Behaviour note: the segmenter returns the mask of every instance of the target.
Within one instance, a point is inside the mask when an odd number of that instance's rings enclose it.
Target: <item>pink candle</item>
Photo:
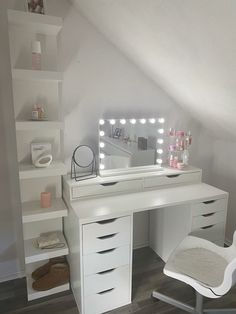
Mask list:
[[[50,208],[51,206],[51,193],[49,192],[42,192],[41,195],[41,207],[44,208]]]

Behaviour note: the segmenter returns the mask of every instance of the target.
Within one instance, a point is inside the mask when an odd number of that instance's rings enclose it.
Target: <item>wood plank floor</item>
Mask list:
[[[162,272],[164,264],[160,258],[149,248],[143,248],[134,251],[133,284],[133,302],[129,305],[109,312],[109,314],[164,314],[183,314],[184,312],[155,299],[151,298],[151,292],[155,289],[179,300],[193,305],[195,296],[192,288],[182,283],[165,276]],[[79,314],[73,296],[70,291],[53,297],[49,297],[45,299],[27,302],[26,295],[26,284],[24,279],[20,279],[0,284],[0,314],[56,314]],[[221,299],[213,300],[207,299],[205,302],[207,307],[217,308],[224,307],[236,307],[236,287],[228,294]]]

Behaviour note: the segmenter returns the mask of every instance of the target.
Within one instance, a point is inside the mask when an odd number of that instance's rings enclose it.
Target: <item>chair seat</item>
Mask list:
[[[175,255],[174,253],[171,257],[167,262],[165,268],[168,272],[169,271],[182,274],[188,276],[202,284],[206,285],[210,287],[217,287],[223,283],[224,273],[228,263],[226,259],[216,253],[204,248],[192,248],[179,251],[177,251]]]

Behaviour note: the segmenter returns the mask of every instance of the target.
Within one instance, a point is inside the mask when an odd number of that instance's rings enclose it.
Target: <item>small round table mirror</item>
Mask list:
[[[94,176],[94,171],[96,171],[96,164],[95,155],[93,151],[89,146],[85,145],[81,145],[77,147],[76,148],[73,153],[71,163],[71,177],[73,178],[77,181],[89,176]],[[80,171],[80,176],[79,174]]]

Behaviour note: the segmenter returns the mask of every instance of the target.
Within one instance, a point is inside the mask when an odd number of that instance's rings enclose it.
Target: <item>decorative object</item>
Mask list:
[[[51,163],[52,161],[52,157],[51,150],[52,152],[52,147],[51,143],[31,143],[31,152],[32,162],[35,167],[40,167],[40,168],[44,167],[48,167]]]
[[[51,193],[49,192],[42,192],[41,195],[41,208],[50,208],[51,206]]]
[[[45,14],[45,0],[25,0],[26,2],[26,11],[28,12],[40,14]]]
[[[71,178],[76,180],[77,181],[83,180],[96,177],[97,176],[96,169],[96,161],[94,152],[90,146],[86,145],[81,145],[77,147],[76,147],[73,153],[71,161]]]
[[[122,130],[121,128],[116,128],[113,134],[113,138],[120,138]]]
[[[170,143],[169,148],[169,152],[168,163],[170,167],[177,168],[180,170],[184,169],[189,163],[189,147],[191,146],[192,142],[192,136],[190,131],[188,132],[182,131],[184,130],[177,131],[173,128],[170,128],[169,133]]]
[[[40,41],[33,41],[31,45],[32,53],[32,69],[35,70],[41,70],[41,45]]]
[[[32,120],[37,121],[46,121],[48,120],[46,116],[45,110],[42,104],[37,104],[36,106],[35,104],[32,110],[31,117]]]

